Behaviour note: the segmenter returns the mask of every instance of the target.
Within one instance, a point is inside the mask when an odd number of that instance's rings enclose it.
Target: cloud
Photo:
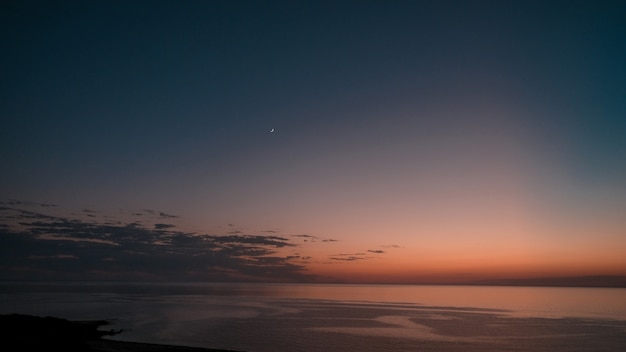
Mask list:
[[[161,218],[179,218],[179,216],[175,215],[168,214],[163,212],[159,212],[160,219]]]
[[[309,240],[311,240],[311,242],[314,242],[318,240],[318,237],[311,235],[305,234],[302,234],[298,235],[292,235],[292,237],[304,238],[305,243],[306,242]]]
[[[158,223],[154,225],[154,228],[158,230],[161,230],[175,227],[175,225],[169,224]]]
[[[42,203],[27,201],[23,201],[12,199],[8,199],[10,200],[0,202],[0,204],[4,204],[14,206],[20,206],[41,207],[55,207],[58,205],[46,203]]]
[[[354,261],[367,259],[365,257],[349,256],[345,257],[330,257],[331,260],[344,261]]]
[[[288,246],[295,246],[294,244],[288,243],[288,239],[282,237],[274,236],[246,235],[231,235],[229,236],[209,236],[213,241],[221,243],[232,243],[253,244],[260,245],[277,247],[278,248]]]
[[[371,253],[382,254],[386,252],[382,250],[381,250],[369,250],[367,251]]]
[[[331,260],[338,261],[351,261],[349,262],[363,260],[367,259],[367,257],[365,257],[365,253],[341,253],[339,254],[332,255],[329,257]]]
[[[11,225],[15,226],[16,223],[21,220],[38,219],[51,219],[54,217],[35,212],[19,209],[8,207],[0,207],[0,214],[2,214],[0,220],[5,220],[5,225]]]
[[[358,252],[356,253],[342,253],[331,255],[330,254],[329,259],[336,261],[357,261],[371,259],[375,258],[376,257],[367,256],[366,253],[362,252]],[[379,254],[380,253],[385,253],[382,251],[373,250],[369,250],[366,252]]]
[[[380,247],[387,248],[402,248],[398,245],[384,245]]]
[[[42,260],[49,259],[77,259],[79,258],[74,255],[64,254],[58,254],[60,255],[50,256],[29,256],[28,259]]]
[[[0,209],[0,279],[83,279],[87,280],[108,279],[129,280],[138,279],[173,280],[213,280],[306,281],[310,279],[299,257],[280,253],[284,248],[297,246],[287,238],[274,235],[245,235],[240,233],[223,236],[192,233],[178,230],[174,225],[157,222],[126,222],[109,218],[106,222],[90,218],[81,219],[74,217],[54,216],[3,205]],[[161,218],[163,213],[143,210],[148,214],[152,214]]]
[[[312,242],[316,242],[320,240],[320,238],[316,236],[312,235],[304,234],[302,234],[298,235],[292,235],[292,237],[304,238],[304,242],[308,242],[308,241]],[[321,242],[326,242],[324,243],[333,242],[337,242],[340,240],[332,239],[322,239]]]

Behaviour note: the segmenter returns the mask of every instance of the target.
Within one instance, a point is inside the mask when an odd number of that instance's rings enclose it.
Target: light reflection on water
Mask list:
[[[60,293],[70,293],[98,295],[114,294],[122,296],[126,299],[149,299],[167,295],[171,301],[175,299],[189,300],[191,295],[211,299],[222,297],[241,297],[295,299],[302,299],[393,304],[409,303],[427,306],[448,307],[468,307],[503,310],[514,316],[571,317],[596,317],[626,320],[626,288],[578,288],[542,287],[476,286],[408,285],[332,285],[310,284],[236,284],[214,283],[148,283],[74,282],[72,283],[0,283],[0,294],[41,294],[45,300],[45,294]]]
[[[285,298],[300,298],[345,301],[358,301],[396,303],[411,303],[429,306],[452,307],[471,307],[507,310],[511,314],[519,316],[569,317],[574,316],[599,317],[626,319],[626,289],[614,288],[586,288],[483,286],[399,285],[277,285],[265,292],[269,296]]]
[[[93,297],[110,294],[118,295],[124,299],[146,299],[168,296],[170,300],[177,299],[188,300],[194,295],[206,299],[213,299],[221,297],[253,297],[324,300],[346,302],[360,302],[394,304],[410,303],[427,306],[488,308],[506,311],[513,316],[560,317],[594,317],[626,320],[626,288],[571,288],[535,287],[466,286],[376,285],[330,285],[308,284],[233,284],[199,283],[123,283],[97,282],[75,283],[0,283],[0,294],[9,295],[40,294],[40,298],[52,297],[54,293],[65,294],[89,294]]]

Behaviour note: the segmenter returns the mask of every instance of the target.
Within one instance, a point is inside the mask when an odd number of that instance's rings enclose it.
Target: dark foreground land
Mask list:
[[[103,336],[117,335],[122,330],[102,330],[98,328],[110,324],[106,321],[71,321],[64,319],[52,317],[40,317],[16,314],[0,315],[0,337],[4,346],[2,351],[54,351],[89,352],[229,352],[224,350],[207,349],[178,346],[125,342],[102,339]]]

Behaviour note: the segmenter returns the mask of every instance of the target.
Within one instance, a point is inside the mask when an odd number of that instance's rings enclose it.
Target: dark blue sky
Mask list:
[[[234,222],[252,231],[271,229],[341,238],[370,248],[388,228],[395,243],[422,236],[435,229],[450,232],[445,226],[418,227],[411,219],[426,212],[428,219],[448,218],[463,224],[466,205],[479,203],[482,218],[504,198],[529,212],[529,227],[557,242],[570,230],[553,225],[584,216],[591,229],[602,217],[610,230],[624,229],[619,208],[626,204],[626,5],[620,1],[171,1],[11,1],[0,7],[0,112],[2,124],[0,131],[0,199],[60,204],[72,208],[139,209],[154,208],[186,217],[193,231],[215,231]]]

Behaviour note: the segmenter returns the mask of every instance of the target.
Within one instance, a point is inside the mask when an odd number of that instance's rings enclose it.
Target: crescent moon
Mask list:
[[[270,131],[270,133],[273,133],[275,130],[273,127]]]

